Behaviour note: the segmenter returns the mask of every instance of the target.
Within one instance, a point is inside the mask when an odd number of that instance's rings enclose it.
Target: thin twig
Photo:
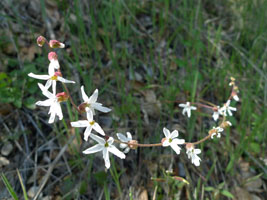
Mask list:
[[[37,200],[37,199],[42,191],[50,176],[56,164],[63,155],[67,148],[70,143],[74,140],[75,136],[73,135],[64,146],[61,150],[57,156],[51,164],[46,175],[45,176],[42,183],[37,192],[34,198],[33,199],[33,200]]]

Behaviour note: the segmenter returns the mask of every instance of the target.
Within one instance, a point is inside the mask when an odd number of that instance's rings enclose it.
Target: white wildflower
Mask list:
[[[91,110],[87,110],[86,115],[87,113],[87,120],[80,120],[75,122],[71,122],[71,126],[74,127],[86,127],[84,134],[84,140],[87,141],[89,136],[90,136],[92,129],[93,129],[97,132],[104,136],[105,136],[105,134],[103,130],[98,123],[93,120],[93,114]]]
[[[127,143],[131,141],[132,140],[132,136],[130,132],[125,133],[127,134],[127,137],[124,135],[120,133],[117,133],[117,136],[120,141],[123,142]],[[124,153],[128,153],[130,150],[130,149],[128,145],[129,144],[120,143],[120,148],[124,149]]]
[[[122,159],[125,159],[126,157],[124,153],[119,150],[113,145],[114,139],[111,137],[110,136],[108,140],[105,140],[97,135],[91,134],[90,137],[94,140],[98,142],[98,144],[94,145],[95,146],[89,148],[82,152],[85,154],[90,154],[95,153],[101,151],[102,151],[103,155],[103,158],[105,162],[105,166],[108,170],[110,168],[110,164],[109,153],[110,152],[115,155]]]
[[[163,131],[163,132],[165,136],[165,138],[163,138],[162,146],[166,147],[167,146],[171,146],[171,148],[177,153],[175,154],[180,154],[180,152],[181,148],[177,145],[182,144],[186,143],[184,139],[178,139],[179,134],[177,130],[174,130],[171,134],[170,131],[166,128],[164,126]]]

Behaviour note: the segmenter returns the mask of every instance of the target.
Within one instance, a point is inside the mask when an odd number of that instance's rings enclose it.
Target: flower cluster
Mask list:
[[[50,107],[48,113],[50,116],[48,122],[51,123],[55,122],[56,115],[60,121],[63,119],[63,115],[60,103],[68,100],[69,99],[76,110],[82,115],[86,115],[86,119],[70,122],[71,127],[85,128],[83,137],[86,142],[90,138],[98,143],[82,152],[85,154],[90,154],[102,151],[106,169],[110,168],[109,152],[122,159],[126,159],[126,155],[131,149],[135,149],[138,147],[150,147],[155,146],[170,147],[176,154],[180,154],[182,145],[185,145],[187,156],[195,166],[199,166],[201,159],[198,155],[202,151],[194,147],[210,138],[212,139],[215,137],[220,138],[225,128],[231,126],[230,122],[225,120],[227,116],[232,116],[236,108],[230,106],[232,99],[239,102],[239,97],[237,96],[238,88],[235,84],[235,79],[231,78],[230,86],[232,86],[231,96],[222,107],[209,103],[205,104],[188,102],[179,104],[179,107],[183,108],[182,113],[184,115],[186,114],[189,119],[191,116],[191,111],[196,110],[200,107],[210,108],[213,112],[212,117],[216,122],[221,117],[222,121],[218,126],[211,129],[206,137],[196,142],[187,142],[183,139],[178,138],[179,134],[177,130],[170,132],[167,128],[163,127],[163,133],[165,137],[161,139],[161,142],[156,144],[139,144],[137,140],[133,140],[131,133],[127,131],[126,136],[120,132],[116,134],[118,139],[108,136],[99,124],[94,118],[96,111],[107,113],[111,111],[111,109],[104,106],[101,103],[97,102],[98,96],[98,89],[96,89],[90,97],[88,97],[83,86],[81,86],[82,103],[77,107],[73,101],[65,84],[70,83],[75,84],[74,81],[63,78],[57,54],[52,50],[48,55],[48,59],[50,62],[48,68],[48,74],[44,75],[38,75],[33,73],[29,73],[28,76],[37,79],[47,81],[44,85],[40,83],[37,83],[42,93],[48,99],[36,102],[36,105]],[[49,48],[65,48],[64,44],[56,40],[51,40],[48,42],[44,37],[40,36],[37,40],[37,44],[41,47],[45,44],[47,44]],[[57,82],[60,82],[64,87],[66,91],[64,92],[57,92]],[[113,144],[114,142],[119,143],[119,147],[124,151],[121,151]],[[51,87],[53,91],[49,91]]]

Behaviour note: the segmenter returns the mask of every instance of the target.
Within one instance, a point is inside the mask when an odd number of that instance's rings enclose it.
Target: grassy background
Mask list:
[[[27,190],[33,185],[40,185],[40,180],[46,173],[53,160],[72,135],[76,133],[76,139],[69,147],[63,158],[55,165],[53,173],[43,190],[43,194],[70,199],[111,199],[137,199],[146,193],[151,200],[156,193],[156,199],[216,199],[231,198],[231,194],[236,195],[232,188],[237,185],[243,188],[246,177],[240,171],[240,165],[246,163],[255,176],[263,173],[261,179],[266,184],[266,167],[262,159],[266,159],[267,89],[266,56],[267,33],[266,14],[267,5],[265,0],[213,1],[209,0],[183,1],[125,1],[121,0],[115,1],[45,1],[1,1],[1,33],[0,44],[1,64],[0,83],[1,121],[3,125],[1,136],[1,145],[10,140],[16,146],[11,155],[21,155],[23,159],[17,160],[10,158],[11,164],[2,169],[19,197],[23,195],[20,185],[16,184],[18,177],[14,169],[19,168]],[[83,156],[81,151],[92,144],[85,144],[80,136],[83,130],[70,129],[69,122],[78,119],[77,113],[73,112],[69,104],[64,105],[64,120],[51,126],[47,124],[47,109],[35,108],[34,103],[43,98],[37,87],[37,81],[26,76],[30,71],[38,74],[47,73],[47,49],[37,47],[35,41],[38,35],[43,35],[49,39],[54,37],[67,45],[66,49],[58,51],[62,72],[67,79],[75,80],[78,84],[68,86],[77,104],[81,101],[79,85],[84,85],[88,94],[92,93],[96,87],[100,90],[100,102],[113,109],[111,113],[97,115],[99,121],[109,135],[115,136],[116,132],[130,131],[140,143],[156,143],[162,139],[162,127],[177,128],[181,137],[189,141],[195,141],[205,136],[210,128],[215,125],[207,111],[194,113],[190,120],[181,115],[181,110],[174,101],[198,101],[202,99],[221,105],[227,100],[231,89],[228,85],[231,76],[235,77],[240,90],[240,103],[234,104],[238,110],[230,120],[234,126],[226,132],[220,140],[208,141],[200,145],[202,162],[200,167],[196,168],[190,164],[184,152],[178,157],[170,153],[170,149],[160,148],[139,149],[130,153],[124,162],[114,158],[110,171],[105,172],[101,156]],[[170,168],[174,169],[175,175],[182,176],[189,181],[190,185],[168,179],[165,170]],[[151,181],[151,177],[166,178],[166,182]],[[27,182],[33,173],[35,173],[33,184]],[[46,164],[43,158],[45,154],[51,160]],[[234,177],[243,176],[243,182]],[[21,146],[21,151],[16,147]]]

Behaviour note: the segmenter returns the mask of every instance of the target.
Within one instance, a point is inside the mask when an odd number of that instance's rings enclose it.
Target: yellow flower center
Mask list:
[[[106,142],[104,146],[107,147],[109,146],[107,142]]]
[[[92,126],[93,124],[94,126],[95,121],[94,120],[88,123]]]
[[[57,75],[56,77],[55,75],[51,77],[51,80],[57,80]]]

